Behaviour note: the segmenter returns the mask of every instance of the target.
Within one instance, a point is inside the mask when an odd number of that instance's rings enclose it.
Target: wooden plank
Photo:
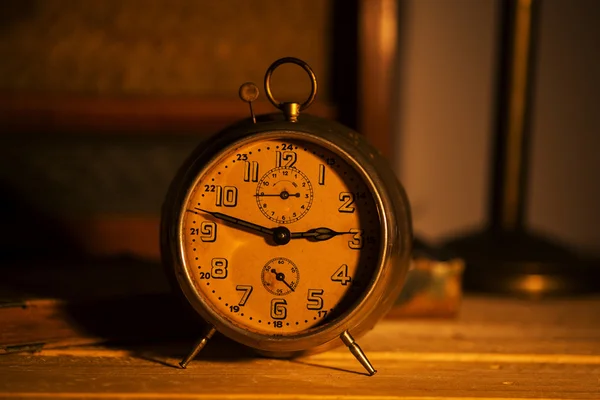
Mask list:
[[[366,376],[357,361],[342,347],[329,352],[294,360],[255,358],[248,352],[221,337],[214,338],[198,359],[185,370],[175,367],[191,343],[123,344],[119,346],[46,350],[33,354],[13,354],[0,357],[0,398],[41,398],[212,399],[395,399],[423,400],[460,399],[598,399],[600,392],[600,320],[600,297],[558,299],[540,302],[473,297],[465,299],[460,317],[453,320],[425,321],[421,320],[385,321],[358,341],[379,371],[374,377]]]
[[[196,133],[215,133],[238,120],[250,117],[248,105],[238,99],[209,99],[187,98],[152,98],[78,97],[27,95],[0,95],[0,123],[3,127],[2,134],[12,134],[20,132],[32,132],[40,134],[62,133],[81,134],[91,133],[120,134],[125,133],[154,134],[177,133],[181,134]],[[310,114],[335,119],[335,108],[329,104],[317,103],[310,107]],[[279,112],[266,100],[252,103],[256,114]]]
[[[95,216],[63,219],[57,222],[69,236],[68,236],[76,245],[78,249],[89,256],[102,257],[124,254],[134,255],[139,258],[156,261],[160,261],[160,248],[159,244],[160,232],[160,216],[131,216],[99,215]]]
[[[339,360],[309,358],[294,360],[249,359],[225,360],[214,359],[197,361],[184,370],[173,367],[176,359],[166,361],[144,355],[133,358],[4,356],[1,361],[4,380],[0,385],[0,396],[13,397],[20,396],[35,397],[35,392],[42,393],[42,397],[93,397],[97,394],[107,398],[133,398],[145,396],[168,398],[173,395],[202,397],[237,396],[241,398],[276,396],[291,398],[310,396],[338,396],[344,398],[375,396],[394,398],[509,398],[598,399],[598,365],[520,363],[504,362],[500,363],[404,360],[379,360],[375,363],[379,373],[372,377],[365,376],[355,359]],[[11,366],[3,364],[10,361]]]
[[[371,362],[398,362],[402,361],[415,362],[487,363],[539,364],[600,365],[600,354],[585,355],[579,354],[537,354],[533,353],[523,354],[511,354],[467,352],[462,353],[438,352],[421,352],[415,351],[411,352],[393,351],[370,351],[367,356]],[[139,353],[132,350],[95,347],[88,348],[77,347],[75,348],[43,349],[36,351],[35,356],[40,357],[62,357],[66,356],[79,357],[95,357],[112,358],[135,357]],[[305,358],[313,362],[354,363],[356,358],[350,353],[337,350],[315,355]]]
[[[61,234],[47,238],[44,246],[54,254],[74,255],[83,254],[89,257],[107,257],[124,255],[133,256],[145,260],[160,261],[159,239],[160,225],[160,215],[123,215],[97,214],[77,217],[57,216],[37,221],[38,228],[49,232],[60,232]],[[4,221],[3,231],[0,235],[4,248],[8,248],[14,251],[22,246],[22,236],[14,233],[24,232],[24,227],[21,220]]]

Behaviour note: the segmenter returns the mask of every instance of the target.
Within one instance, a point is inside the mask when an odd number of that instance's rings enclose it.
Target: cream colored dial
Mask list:
[[[313,142],[287,139],[282,132],[277,139],[251,139],[219,155],[201,172],[187,197],[180,232],[184,262],[194,287],[207,305],[229,322],[244,329],[264,334],[290,335],[306,331],[348,311],[368,287],[378,262],[381,238],[378,212],[368,186],[357,171],[343,156]]]

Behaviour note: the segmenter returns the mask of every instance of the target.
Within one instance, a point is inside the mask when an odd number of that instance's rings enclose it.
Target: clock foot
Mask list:
[[[348,347],[350,351],[367,371],[370,376],[374,375],[377,371],[373,367],[360,347],[354,340],[348,331],[344,331],[340,337],[344,344]]]
[[[193,349],[184,360],[182,360],[179,364],[184,370],[187,366],[197,355],[205,346],[208,341],[216,332],[216,328],[211,327],[205,335],[194,345]]]

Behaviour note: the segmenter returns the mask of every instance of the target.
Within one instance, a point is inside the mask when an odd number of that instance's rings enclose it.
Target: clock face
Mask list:
[[[339,154],[311,141],[298,140],[297,136],[286,139],[285,133],[277,132],[277,139],[272,139],[273,135],[259,135],[223,152],[201,172],[189,192],[182,210],[180,238],[182,257],[194,288],[204,299],[204,303],[229,322],[243,329],[262,334],[294,335],[321,325],[348,311],[370,285],[377,267],[380,252],[381,230],[377,209],[369,188],[358,172]]]

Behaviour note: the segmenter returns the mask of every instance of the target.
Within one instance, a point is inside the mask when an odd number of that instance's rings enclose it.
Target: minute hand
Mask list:
[[[303,238],[312,239],[318,241],[324,241],[332,238],[339,235],[349,234],[353,232],[338,232],[328,228],[321,227],[319,228],[311,229],[305,232],[301,232],[291,233],[291,239],[296,239]]]
[[[273,230],[250,222],[239,219],[235,217],[218,212],[214,212],[206,210],[199,208],[194,209],[211,215],[214,217],[248,229],[255,231],[260,232],[266,235],[273,235]]]

